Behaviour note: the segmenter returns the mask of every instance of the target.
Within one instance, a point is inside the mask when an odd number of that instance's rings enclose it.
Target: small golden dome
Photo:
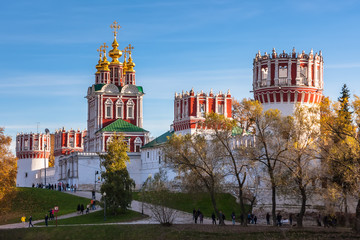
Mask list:
[[[101,58],[100,58],[97,65],[96,66],[97,71],[96,74],[99,73],[100,73],[100,71],[102,68],[102,63]]]
[[[101,64],[101,68],[102,66],[101,70],[106,71],[110,71],[110,69],[108,67],[110,63],[108,62],[110,61],[107,61],[106,55],[104,55],[103,60]]]
[[[116,35],[114,38],[114,40],[112,44],[113,49],[109,51],[109,55],[112,59],[111,64],[120,64],[119,60],[117,59],[120,58],[122,55],[122,50],[121,52],[118,48],[119,45],[116,39]]]
[[[126,71],[131,72],[135,71],[134,70],[133,68],[135,67],[135,64],[132,60],[132,58],[130,54],[127,64],[127,68]]]

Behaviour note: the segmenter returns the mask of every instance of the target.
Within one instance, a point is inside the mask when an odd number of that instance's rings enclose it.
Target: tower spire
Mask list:
[[[109,51],[109,55],[112,59],[111,64],[120,64],[120,61],[119,63],[118,58],[122,56],[122,53],[118,48],[119,45],[116,39],[117,34],[118,30],[122,27],[115,21],[110,26],[113,30],[114,36],[114,40],[112,44],[113,49]]]
[[[101,67],[102,65],[102,70],[109,71],[110,71],[108,67],[109,63],[110,64],[107,60],[106,53],[106,48],[108,48],[108,47],[105,42],[102,46],[103,57]]]
[[[103,49],[102,51],[103,46],[101,45],[97,50],[98,53],[99,51],[99,57],[98,64],[96,66],[97,72],[95,73],[100,73],[100,71],[102,67],[102,53]]]

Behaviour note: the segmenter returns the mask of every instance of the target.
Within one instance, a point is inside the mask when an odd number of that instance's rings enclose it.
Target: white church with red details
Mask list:
[[[150,174],[155,175],[163,165],[163,157],[160,146],[173,134],[193,134],[197,132],[199,122],[203,121],[206,113],[214,112],[231,118],[232,102],[232,97],[229,90],[225,93],[215,93],[211,90],[207,93],[192,90],[180,93],[175,93],[174,106],[174,119],[169,131],[149,142],[149,132],[143,128],[143,101],[144,91],[142,87],[137,85],[135,66],[132,57],[133,46],[129,45],[122,50],[118,49],[119,45],[116,38],[119,25],[115,22],[111,26],[114,30],[114,38],[108,56],[112,59],[110,63],[107,58],[107,50],[108,46],[104,43],[98,50],[100,56],[96,68],[94,84],[88,88],[86,97],[88,105],[87,131],[58,129],[53,134],[45,133],[18,133],[16,140],[16,154],[18,158],[18,166],[17,185],[29,187],[33,184],[44,183],[46,174],[46,182],[52,184],[60,182],[76,185],[80,190],[93,189],[96,181],[100,183],[100,161],[98,153],[106,152],[107,145],[113,135],[117,133],[123,134],[128,145],[130,161],[127,165],[130,176],[135,180],[136,188],[140,187]],[[265,109],[276,108],[286,115],[291,114],[297,103],[310,104],[319,103],[322,97],[323,79],[323,59],[321,53],[314,55],[312,49],[309,54],[296,54],[294,49],[290,54],[285,53],[277,54],[274,49],[272,54],[257,54],[253,63],[253,86],[254,98],[262,103]],[[246,136],[239,144],[254,144],[252,136]],[[54,166],[49,168],[48,161],[51,156],[55,158]],[[169,179],[175,178],[176,173],[169,171]],[[123,62],[118,61],[123,55]]]

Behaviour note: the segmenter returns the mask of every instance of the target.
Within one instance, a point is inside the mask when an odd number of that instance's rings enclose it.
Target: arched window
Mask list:
[[[133,119],[134,117],[134,105],[135,105],[133,101],[132,100],[131,98],[129,101],[128,99],[127,106],[127,119]]]
[[[199,109],[200,112],[202,117],[205,117],[205,112],[206,112],[205,108],[205,104],[200,104]]]
[[[140,137],[137,137],[134,142],[134,151],[136,152],[140,152],[140,149],[142,145],[142,141]]]
[[[118,99],[116,103],[116,118],[123,118],[123,103],[121,99]]]
[[[218,107],[218,114],[224,114],[224,105],[223,104],[219,104]]]
[[[109,99],[107,99],[105,103],[105,118],[112,118],[112,108],[113,102]]]

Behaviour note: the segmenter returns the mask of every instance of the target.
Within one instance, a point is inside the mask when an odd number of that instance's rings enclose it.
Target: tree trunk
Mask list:
[[[276,188],[274,176],[272,171],[270,169],[269,172],[271,182],[272,196],[272,212],[273,226],[275,226],[277,225],[276,210]]]
[[[247,222],[246,217],[245,208],[243,198],[243,194],[242,187],[239,187],[239,199],[240,203],[241,213],[243,216],[243,220],[241,224],[243,226],[247,226]]]
[[[225,225],[224,221],[223,220],[221,215],[220,214],[219,209],[218,211],[217,206],[214,192],[210,191],[210,193],[209,191],[213,207],[216,215],[219,220],[219,225]]]
[[[301,210],[300,208],[299,216],[297,218],[297,227],[298,227],[302,228],[303,226],[303,218],[305,214],[306,207],[306,203],[307,199],[305,188],[301,186],[302,187],[299,187],[302,199]]]
[[[356,209],[356,213],[355,226],[355,231],[358,233],[360,233],[360,199],[359,197]]]
[[[344,193],[344,197],[345,213],[345,227],[349,227],[350,223],[349,222],[348,205],[347,200],[347,195],[348,194]]]

